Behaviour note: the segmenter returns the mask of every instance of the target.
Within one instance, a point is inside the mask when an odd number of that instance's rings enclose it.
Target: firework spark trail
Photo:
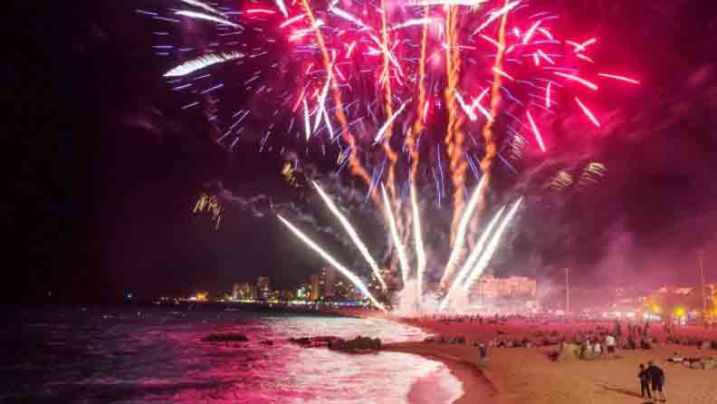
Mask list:
[[[497,19],[504,16],[520,4],[521,0],[515,0],[517,1],[510,2],[506,1],[504,6],[500,9],[490,13],[489,18],[480,26],[475,30],[474,29],[473,35],[474,35],[480,32]]]
[[[448,117],[447,122],[446,136],[444,141],[447,147],[447,153],[450,160],[449,165],[453,187],[453,215],[450,233],[450,245],[454,245],[456,232],[465,202],[464,188],[465,176],[468,165],[463,155],[463,146],[465,139],[462,131],[463,117],[458,111],[456,99],[457,88],[460,77],[460,53],[458,41],[458,6],[449,6],[446,15],[446,70],[447,82],[444,94]]]
[[[335,106],[334,111],[336,117],[341,126],[341,136],[343,140],[347,144],[349,151],[348,156],[350,169],[352,174],[360,178],[370,187],[372,182],[371,177],[361,163],[358,153],[358,145],[355,138],[349,131],[349,123],[345,114],[339,86],[333,74],[333,64],[325,43],[324,39],[308,0],[302,0],[302,4],[305,13],[309,20],[310,24],[314,28],[317,44],[321,52],[324,66],[327,72],[328,78],[331,83],[332,94]],[[371,198],[376,206],[380,206],[380,200],[376,191],[374,189],[371,193]]]
[[[501,101],[501,94],[500,90],[502,85],[503,71],[503,67],[506,50],[506,31],[508,15],[511,9],[519,3],[518,1],[511,3],[507,0],[505,0],[504,5],[497,13],[500,15],[500,22],[498,36],[498,44],[494,64],[492,69],[493,75],[493,79],[490,91],[490,111],[484,114],[486,117],[486,121],[482,129],[482,134],[485,144],[484,148],[485,150],[483,158],[480,162],[481,171],[485,180],[485,186],[481,189],[479,197],[477,214],[471,224],[471,235],[474,235],[477,229],[479,220],[486,208],[487,202],[487,197],[492,177],[492,167],[497,155],[497,146],[493,134],[493,129],[495,121]],[[464,251],[458,251],[462,255]],[[480,100],[477,105],[480,106]]]
[[[445,267],[444,272],[440,281],[440,286],[445,287],[447,283],[454,271],[456,264],[460,257],[463,250],[467,228],[474,211],[483,192],[482,188],[486,186],[487,181],[485,175],[484,175],[475,189],[461,218],[458,226],[456,240],[452,249],[448,260]]]
[[[601,77],[608,78],[632,84],[636,84],[637,86],[641,82],[637,80],[629,77],[619,75],[604,73],[598,73],[597,75]]]
[[[426,61],[428,34],[429,25],[424,25],[422,29],[421,46],[417,82],[418,101],[416,105],[416,116],[413,124],[406,138],[406,145],[408,149],[411,163],[409,174],[409,185],[415,186],[420,158],[418,147],[418,138],[423,128],[423,124],[425,116],[426,96],[425,78],[426,70]],[[430,8],[427,4],[424,8],[424,18],[429,19]]]
[[[506,30],[508,11],[502,13],[499,30],[497,51],[493,68],[493,80],[491,88],[490,105],[490,110],[488,118],[482,129],[482,134],[485,144],[485,154],[480,165],[486,181],[485,190],[490,185],[491,171],[492,165],[497,153],[497,149],[493,135],[494,118],[497,114],[501,99],[500,89],[502,84],[502,76],[503,63],[506,46]],[[480,211],[485,207],[485,193],[482,191]],[[509,1],[505,0],[504,9],[508,10]]]
[[[408,4],[419,6],[427,6],[434,5],[449,6],[458,5],[476,7],[483,3],[484,3],[490,0],[418,0],[414,3],[410,3]]]
[[[226,25],[230,26],[234,28],[241,28],[240,25],[232,22],[227,19],[199,12],[192,11],[186,10],[180,10],[175,12],[175,14],[189,18],[204,20],[214,22],[219,24]]]
[[[365,284],[354,274],[327,252],[295,226],[281,216],[277,215],[281,222],[301,240],[314,251],[351,281],[374,306],[380,310],[387,311],[384,305],[379,302],[370,292]]]
[[[302,101],[304,114],[304,123],[305,135],[307,142],[310,138],[312,133],[310,119],[310,115],[307,103],[305,97]]]
[[[213,65],[219,64],[244,57],[244,54],[235,51],[226,53],[212,54],[205,55],[195,59],[190,60],[177,66],[166,72],[163,76],[166,77],[182,77]]]
[[[551,106],[551,84],[549,81],[546,87],[545,100],[545,106],[546,108],[550,108]]]
[[[393,121],[395,117],[393,109],[391,73],[390,65],[391,61],[390,40],[388,29],[388,19],[386,5],[386,0],[381,0],[381,37],[383,52],[382,76],[383,80],[384,100],[384,110],[386,115],[390,117],[384,130],[382,145],[389,163],[387,178],[387,185],[391,198],[393,209],[399,212],[397,224],[399,233],[403,233],[403,226],[400,213],[400,204],[398,200],[395,184],[396,169],[396,165],[398,161],[398,156],[391,146],[391,140],[393,132]],[[403,110],[405,104],[403,104],[397,113]]]
[[[508,225],[512,220],[522,202],[523,198],[521,196],[514,204],[510,211],[503,219],[500,225],[491,238],[490,242],[488,243],[475,266],[466,279],[462,286],[463,290],[467,291],[472,284],[480,277],[492,258],[499,246],[500,240]]]
[[[545,154],[546,150],[541,133],[540,132],[530,112],[531,111],[526,111],[526,113],[529,123],[534,134],[535,138],[538,143],[540,150]]]
[[[587,80],[575,75],[559,72],[554,72],[555,75],[562,77],[567,79],[581,84],[590,89],[595,91],[598,90],[598,86],[595,84]]]
[[[382,184],[383,205],[389,227],[391,237],[398,256],[401,271],[402,279],[404,286],[407,282],[410,269],[408,263],[407,254],[401,241],[391,202],[389,198],[384,185]]]
[[[318,96],[317,105],[318,103],[318,110],[316,114],[316,118],[314,123],[314,127],[313,131],[315,132],[318,130],[321,120],[321,118],[327,115],[326,111],[325,102],[327,97],[330,84],[329,76],[326,81],[326,82],[321,92]],[[328,121],[327,119],[327,125],[330,125]]]
[[[203,10],[208,11],[224,17],[226,17],[226,15],[220,11],[204,3],[197,0],[181,0],[183,3],[200,8],[205,9]]]
[[[414,244],[416,257],[417,273],[416,278],[417,288],[418,304],[421,305],[421,298],[423,294],[423,277],[426,267],[426,256],[424,248],[424,244],[422,230],[420,220],[420,213],[417,198],[417,192],[415,186],[410,186],[410,196],[412,208],[413,220],[413,226]]]
[[[284,18],[288,18],[288,12],[284,1],[282,0],[275,0],[275,3],[277,7],[280,11],[284,17]]]
[[[284,28],[301,20],[307,16],[304,14],[299,14],[295,16],[286,20],[278,26],[281,28]]]
[[[590,109],[586,106],[584,104],[578,97],[575,97],[575,101],[586,116],[596,127],[601,127],[600,123]]]
[[[407,105],[408,101],[402,104],[399,109],[392,113],[376,134],[374,138],[374,143],[378,143],[385,139],[385,137],[389,136],[389,133],[393,124],[396,119],[401,113]]]
[[[451,284],[445,296],[440,305],[440,310],[444,310],[459,287],[466,278],[483,251],[486,243],[493,232],[494,228],[501,218],[506,207],[502,207],[496,214],[483,231],[478,241],[471,251],[467,260],[463,264],[458,274]]]
[[[417,91],[418,97],[416,105],[416,114],[413,124],[408,131],[405,140],[405,144],[408,151],[410,164],[409,169],[408,181],[411,192],[411,196],[414,197],[420,159],[420,155],[418,147],[418,139],[422,131],[426,113],[426,88],[425,84],[426,66],[426,60],[429,24],[424,24],[422,28],[421,41],[421,46],[417,76]],[[420,233],[420,228],[419,217],[416,213],[415,203],[412,211],[414,215],[412,219],[414,228],[415,244],[417,250],[417,257],[422,257],[422,261],[419,259],[417,273],[417,286],[419,289],[419,304],[420,302],[420,291],[422,288],[422,279],[425,268],[425,253],[423,250],[423,241]],[[430,20],[430,6],[425,4],[423,12],[423,20]],[[419,244],[422,256],[418,252]],[[421,236],[420,240],[416,237]]]
[[[391,31],[409,27],[421,25],[426,26],[437,22],[437,20],[427,17],[416,19],[411,19],[399,24],[395,24],[391,26]],[[424,14],[427,15],[425,9],[429,6],[424,6]]]
[[[378,265],[369,252],[367,248],[348,219],[343,215],[331,199],[320,186],[316,182],[312,182],[321,197],[329,209],[339,221],[372,270],[375,276],[379,281],[384,291],[388,288],[381,274]]]
[[[355,24],[363,30],[369,30],[372,29],[362,21],[356,17],[349,13],[337,7],[332,7],[328,10],[337,16]]]

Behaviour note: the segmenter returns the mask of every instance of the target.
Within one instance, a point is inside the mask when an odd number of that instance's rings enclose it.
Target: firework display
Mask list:
[[[209,122],[216,142],[232,150],[254,140],[261,150],[291,151],[296,160],[285,164],[282,174],[293,187],[299,187],[293,172],[300,160],[322,159],[336,162],[334,172],[355,188],[361,188],[384,220],[391,253],[385,263],[373,257],[354,227],[317,182],[313,187],[344,230],[385,292],[388,280],[381,275],[382,265],[396,269],[403,299],[419,309],[423,306],[428,262],[421,207],[434,203],[443,208],[445,195],[450,195],[448,228],[449,252],[430,260],[444,262],[440,269],[441,309],[460,307],[461,297],[486,268],[523,201],[519,193],[500,197],[509,203],[487,218],[493,174],[499,169],[517,173],[554,156],[562,139],[552,129],[566,120],[576,121],[585,137],[605,127],[600,105],[590,97],[603,89],[638,85],[640,81],[621,72],[603,70],[590,52],[600,44],[598,38],[568,36],[560,30],[560,15],[532,8],[528,0],[437,0],[313,1],[309,0],[236,2],[232,1],[164,0],[158,9],[142,9],[137,12],[155,21],[155,53],[166,62],[165,79],[187,113],[200,114]],[[608,170],[603,163],[592,161],[576,174],[557,169],[545,188],[561,191],[575,183],[586,185],[598,182]],[[357,276],[285,218],[280,219],[293,233],[355,283],[376,307],[384,308]],[[194,211],[210,211],[218,227],[222,206],[203,194]]]

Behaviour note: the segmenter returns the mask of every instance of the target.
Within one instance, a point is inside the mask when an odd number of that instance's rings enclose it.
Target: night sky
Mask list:
[[[211,223],[191,214],[192,205],[207,181],[221,180],[235,195],[269,194],[278,201],[292,198],[279,173],[282,161],[258,154],[251,143],[231,154],[211,143],[204,122],[184,115],[160,77],[167,67],[151,55],[151,28],[133,11],[147,0],[56,2],[29,0],[16,2],[5,15],[10,26],[2,71],[2,120],[5,197],[0,206],[6,251],[2,300],[32,302],[52,291],[57,299],[87,301],[113,300],[130,290],[143,297],[230,288],[232,282],[253,280],[258,274],[269,274],[281,286],[293,285],[317,269],[321,261],[304,253],[271,216],[260,220],[243,210],[229,207],[220,232],[213,231]],[[523,270],[548,277],[565,264],[577,268],[578,279],[658,283],[664,281],[693,281],[696,277],[696,254],[704,249],[707,275],[717,282],[717,151],[717,8],[712,1],[564,0],[560,6],[570,17],[570,31],[599,33],[609,62],[637,73],[644,85],[620,100],[623,133],[602,145],[595,155],[608,166],[608,175],[596,190],[565,196],[539,198],[522,213],[521,230],[512,236],[510,246],[496,261],[498,272],[519,273]],[[555,6],[556,1],[534,1]]]

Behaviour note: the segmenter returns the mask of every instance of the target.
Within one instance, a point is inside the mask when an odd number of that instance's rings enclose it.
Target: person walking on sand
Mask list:
[[[647,367],[646,372],[650,381],[651,385],[655,398],[662,402],[666,402],[666,397],[664,393],[665,377],[664,371],[660,367],[656,366],[652,360],[650,360]]]
[[[652,400],[652,396],[650,390],[649,381],[649,377],[645,367],[642,363],[638,365],[640,370],[639,371],[638,376],[640,383],[641,393],[641,397],[644,401],[644,399]]]
[[[615,349],[616,341],[615,337],[610,334],[608,334],[605,339],[605,343],[606,349],[608,354],[613,355],[615,354]]]
[[[481,342],[478,347],[479,353],[479,365],[482,367],[486,366],[488,361],[488,349],[486,345],[485,344]]]

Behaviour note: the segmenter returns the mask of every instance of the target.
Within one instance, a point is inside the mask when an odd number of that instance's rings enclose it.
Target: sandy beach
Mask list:
[[[616,357],[604,357],[595,360],[551,361],[547,354],[556,347],[512,348],[490,348],[488,364],[482,368],[477,365],[478,351],[472,344],[475,340],[486,342],[496,336],[503,338],[521,338],[539,331],[548,332],[555,330],[566,335],[596,327],[596,323],[577,322],[569,323],[555,323],[516,321],[494,324],[471,322],[445,322],[429,319],[404,321],[441,337],[465,336],[467,344],[452,345],[439,342],[417,342],[388,344],[385,349],[417,354],[431,359],[443,361],[463,384],[464,394],[459,403],[491,402],[489,403],[641,403],[638,377],[638,364],[652,360],[666,372],[666,393],[669,403],[717,403],[717,369],[703,370],[690,369],[682,365],[668,362],[667,358],[677,351],[682,356],[699,357],[717,357],[717,351],[663,343],[650,350],[618,350]],[[717,339],[717,331],[696,327],[678,328],[678,335],[700,335],[707,339]],[[664,342],[664,336],[656,325],[652,335]]]

